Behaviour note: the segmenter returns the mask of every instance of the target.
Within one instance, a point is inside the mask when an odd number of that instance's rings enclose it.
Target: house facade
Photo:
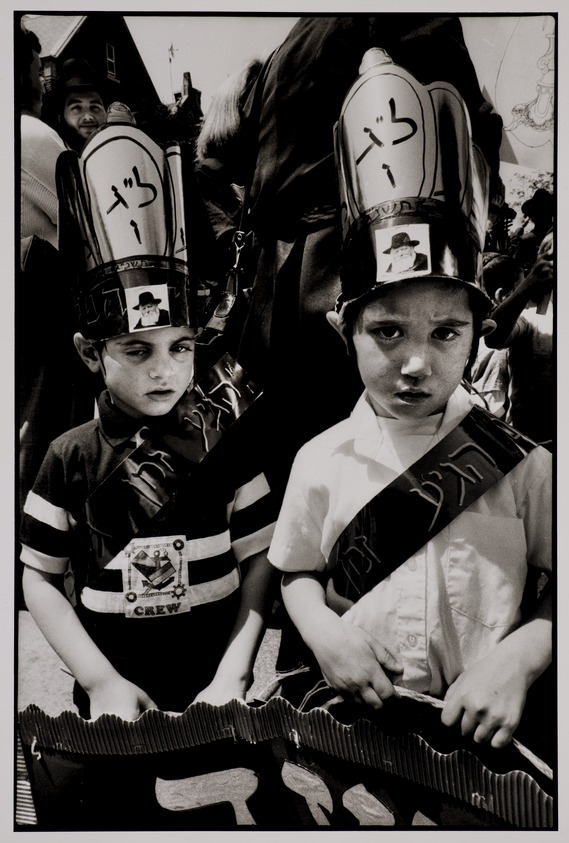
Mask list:
[[[45,14],[25,14],[22,19],[25,26],[36,34],[41,44],[42,70],[46,87],[46,105],[49,105],[49,92],[53,90],[58,76],[65,61],[71,58],[82,58],[90,64],[96,76],[105,83],[107,101],[119,100],[127,104],[133,113],[143,118],[153,112],[160,103],[160,99],[140,55],[123,16],[117,13],[95,12],[87,15]]]

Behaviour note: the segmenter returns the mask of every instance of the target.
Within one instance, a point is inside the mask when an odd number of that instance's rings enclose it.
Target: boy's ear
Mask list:
[[[342,327],[339,315],[336,311],[330,311],[326,313],[326,318],[329,324],[335,329],[342,339],[348,348],[348,345],[344,331]]]
[[[340,318],[339,314],[334,310],[326,312],[326,318],[329,324],[339,333],[341,337],[345,340],[344,332],[342,324]]]
[[[481,336],[483,337],[491,333],[497,327],[497,323],[492,319],[485,319],[482,321],[481,332]]]
[[[98,351],[91,341],[85,339],[81,333],[76,333],[73,338],[74,344],[79,355],[84,362],[92,372],[96,373],[101,371],[101,365],[100,356]]]
[[[326,318],[329,324],[337,331],[341,334],[341,330],[339,326],[339,314],[335,311],[330,311],[326,313]]]

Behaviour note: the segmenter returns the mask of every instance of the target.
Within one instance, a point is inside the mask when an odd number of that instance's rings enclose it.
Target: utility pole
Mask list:
[[[172,103],[175,99],[174,88],[173,84],[172,71],[172,63],[174,56],[175,52],[178,51],[174,47],[172,42],[168,50],[169,59],[170,79],[171,85]]]

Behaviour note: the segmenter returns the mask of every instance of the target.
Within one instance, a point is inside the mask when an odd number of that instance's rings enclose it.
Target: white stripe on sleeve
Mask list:
[[[238,561],[240,563],[245,559],[268,548],[270,544],[274,530],[276,521],[265,526],[256,532],[235,540],[232,543],[233,550]]]
[[[21,561],[30,567],[51,574],[64,574],[67,570],[69,559],[68,557],[55,557],[45,554],[26,545],[22,545],[20,557]]]
[[[69,531],[71,526],[71,519],[67,511],[60,507],[56,506],[32,491],[30,491],[27,496],[24,507],[24,512],[34,518],[38,521],[60,531],[65,532]]]
[[[236,491],[233,509],[234,512],[244,509],[257,501],[269,493],[270,489],[264,474],[261,473],[247,483],[242,486]]]

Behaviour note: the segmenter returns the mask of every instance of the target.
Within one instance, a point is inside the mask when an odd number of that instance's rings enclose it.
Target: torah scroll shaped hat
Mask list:
[[[80,155],[69,149],[58,158],[57,176],[60,211],[60,251],[71,271],[79,329],[87,339],[102,340],[138,329],[140,296],[149,293],[154,299],[161,299],[171,326],[190,326],[189,300],[189,281],[184,213],[180,149],[176,144],[163,149],[125,117],[124,121],[115,117],[90,138]]]
[[[472,141],[469,115],[463,99],[454,87],[445,82],[419,83],[405,68],[395,65],[383,49],[373,48],[364,55],[359,75],[346,96],[335,130],[335,151],[340,187],[343,244],[341,272],[342,292],[337,305],[338,309],[388,284],[412,278],[442,278],[466,285],[482,308],[489,308],[490,302],[479,286],[482,250],[484,245],[489,201],[489,168],[481,152]],[[407,255],[393,255],[393,243],[407,246]]]

